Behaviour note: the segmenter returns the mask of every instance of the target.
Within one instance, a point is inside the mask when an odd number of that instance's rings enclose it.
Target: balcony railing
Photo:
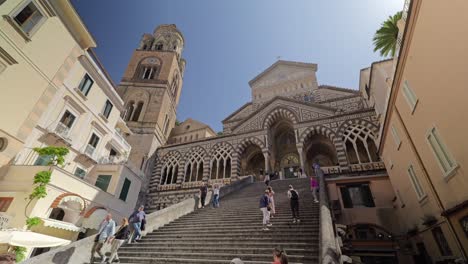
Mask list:
[[[92,158],[94,158],[95,147],[94,147],[91,145],[87,145],[84,152],[85,154]]]
[[[70,128],[64,124],[60,122],[59,122],[56,127],[55,130],[56,133],[60,136],[65,139],[70,140],[69,137]]]
[[[122,135],[117,131],[115,131],[116,138],[118,142],[122,144],[125,148],[130,149],[131,147],[130,145],[123,136],[124,135]]]
[[[118,156],[105,156],[107,157],[102,157],[99,159],[99,163],[102,164],[125,164],[126,160],[124,157]]]

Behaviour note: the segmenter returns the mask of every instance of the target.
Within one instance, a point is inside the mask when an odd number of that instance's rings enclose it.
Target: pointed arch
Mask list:
[[[205,149],[200,146],[195,146],[190,149],[185,156],[184,181],[182,181],[187,182],[198,181],[202,180],[203,176],[204,159],[207,154]]]
[[[232,173],[232,168],[231,164],[233,159],[234,149],[231,144],[225,142],[221,142],[214,145],[210,152],[210,179],[219,179],[230,178]]]
[[[163,156],[162,160],[161,161],[163,165],[162,166],[161,172],[160,185],[175,184],[177,181],[178,173],[180,165],[180,161],[182,156],[179,151],[170,151],[170,152]]]
[[[289,109],[282,107],[277,107],[268,114],[264,119],[262,125],[263,129],[269,129],[274,122],[282,118],[290,120],[293,124],[297,124],[299,119],[295,113]]]
[[[265,150],[266,148],[266,147],[263,141],[255,137],[248,137],[250,138],[245,138],[240,142],[237,145],[236,151],[238,155],[241,155],[242,153],[248,146],[253,144],[254,145],[258,146],[261,150]]]

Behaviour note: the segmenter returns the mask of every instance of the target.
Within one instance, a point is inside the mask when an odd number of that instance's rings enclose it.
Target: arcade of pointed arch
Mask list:
[[[179,167],[179,161],[181,160],[181,156],[180,152],[176,151],[171,151],[163,157],[162,161],[161,161],[163,164],[161,172],[161,178],[160,185],[175,184],[177,180],[178,171]]]
[[[234,150],[231,144],[224,142],[222,142],[217,144],[213,147],[211,151],[210,172],[210,179],[223,179],[231,177],[232,155]]]
[[[206,155],[206,151],[201,146],[197,146],[190,149],[190,150],[186,155],[185,163],[184,178],[184,182],[201,181],[203,178],[203,170],[204,162],[203,162]]]

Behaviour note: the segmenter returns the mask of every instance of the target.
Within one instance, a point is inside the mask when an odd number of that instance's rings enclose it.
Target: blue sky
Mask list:
[[[372,37],[382,22],[389,16],[402,9],[403,0],[355,0],[351,1],[339,0],[228,0],[98,0],[72,0],[73,4],[98,43],[97,53],[113,80],[118,84],[133,51],[137,46],[143,33],[151,33],[158,24],[176,24],[183,34],[186,42],[183,56],[187,61],[181,100],[178,109],[178,119],[182,121],[189,117],[208,123],[216,132],[222,130],[221,120],[250,100],[250,88],[247,82],[275,62],[279,56],[284,60],[318,63],[317,77],[319,84],[326,84],[354,89],[358,89],[359,70],[368,66],[374,61],[383,59],[377,54],[373,52]]]

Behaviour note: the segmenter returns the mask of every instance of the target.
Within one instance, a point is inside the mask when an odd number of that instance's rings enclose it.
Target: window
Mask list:
[[[22,9],[19,13],[14,16],[14,20],[21,28],[25,33],[30,33],[34,28],[44,17],[32,0],[31,2]]]
[[[82,80],[79,86],[79,90],[86,96],[87,96],[94,82],[88,74],[85,74],[85,75]]]
[[[394,140],[397,147],[398,150],[401,144],[401,141],[397,132],[396,128],[392,125],[391,128],[392,135]]]
[[[370,97],[370,88],[368,84],[365,84],[365,89],[367,96],[368,100]]]
[[[120,193],[119,198],[120,199],[124,201],[126,201],[126,200],[129,190],[131,183],[131,181],[126,178],[125,177],[124,185],[123,183],[122,189]]]
[[[409,85],[408,81],[406,80],[403,85],[403,93],[405,98],[407,102],[410,107],[411,111],[413,112],[415,108],[418,101],[418,100],[414,92]]]
[[[74,174],[76,176],[82,179],[84,179],[84,178],[86,175],[86,171],[80,168],[81,167],[76,167]]]
[[[0,152],[5,150],[7,146],[8,142],[6,138],[2,137],[0,137]]]
[[[440,167],[444,174],[444,177],[450,176],[454,172],[457,167],[457,164],[450,153],[446,147],[439,134],[435,127],[434,127],[429,130],[427,136],[427,140],[432,150],[432,151],[438,162]]]
[[[138,103],[132,118],[131,121],[133,121],[137,122],[139,119],[140,114],[141,114],[144,103],[142,101],[138,102]]]
[[[0,197],[0,212],[6,212],[11,204],[14,198],[12,197]]]
[[[414,189],[415,189],[415,191],[419,200],[422,200],[426,195],[415,173],[414,169],[412,165],[410,165],[407,170],[409,176]]]
[[[372,194],[370,188],[368,184],[355,184],[351,185],[340,187],[344,208],[365,207],[375,207],[375,205]]]
[[[60,118],[60,123],[61,123],[67,127],[67,128],[71,128],[76,118],[76,117],[67,110],[66,110],[61,119]]]
[[[44,156],[39,156],[35,162],[34,165],[37,166],[45,166],[49,165],[49,164],[52,160],[52,155],[42,155]]]
[[[162,43],[158,43],[157,45],[156,43],[156,50],[163,50],[163,44]]]
[[[144,79],[153,79],[156,73],[157,69],[156,67],[144,67],[142,71],[142,75],[141,78]]]
[[[108,99],[105,104],[105,106],[103,111],[103,115],[107,118],[108,118],[112,110],[113,106],[113,105]]]
[[[168,130],[169,126],[169,120],[170,122],[168,115],[166,114],[164,125],[164,135],[167,135]]]
[[[432,231],[433,236],[438,246],[442,256],[452,256],[453,254],[444,235],[442,230],[440,226],[433,228]]]
[[[401,207],[402,208],[404,208],[406,206],[402,197],[401,198],[401,194],[399,190],[397,190],[397,196],[400,201]]]
[[[90,145],[95,148],[96,148],[97,145],[100,139],[97,135],[93,133],[89,141],[88,145]]]
[[[110,181],[112,177],[112,175],[99,175],[96,181],[95,186],[99,188],[104,191],[107,191]]]

